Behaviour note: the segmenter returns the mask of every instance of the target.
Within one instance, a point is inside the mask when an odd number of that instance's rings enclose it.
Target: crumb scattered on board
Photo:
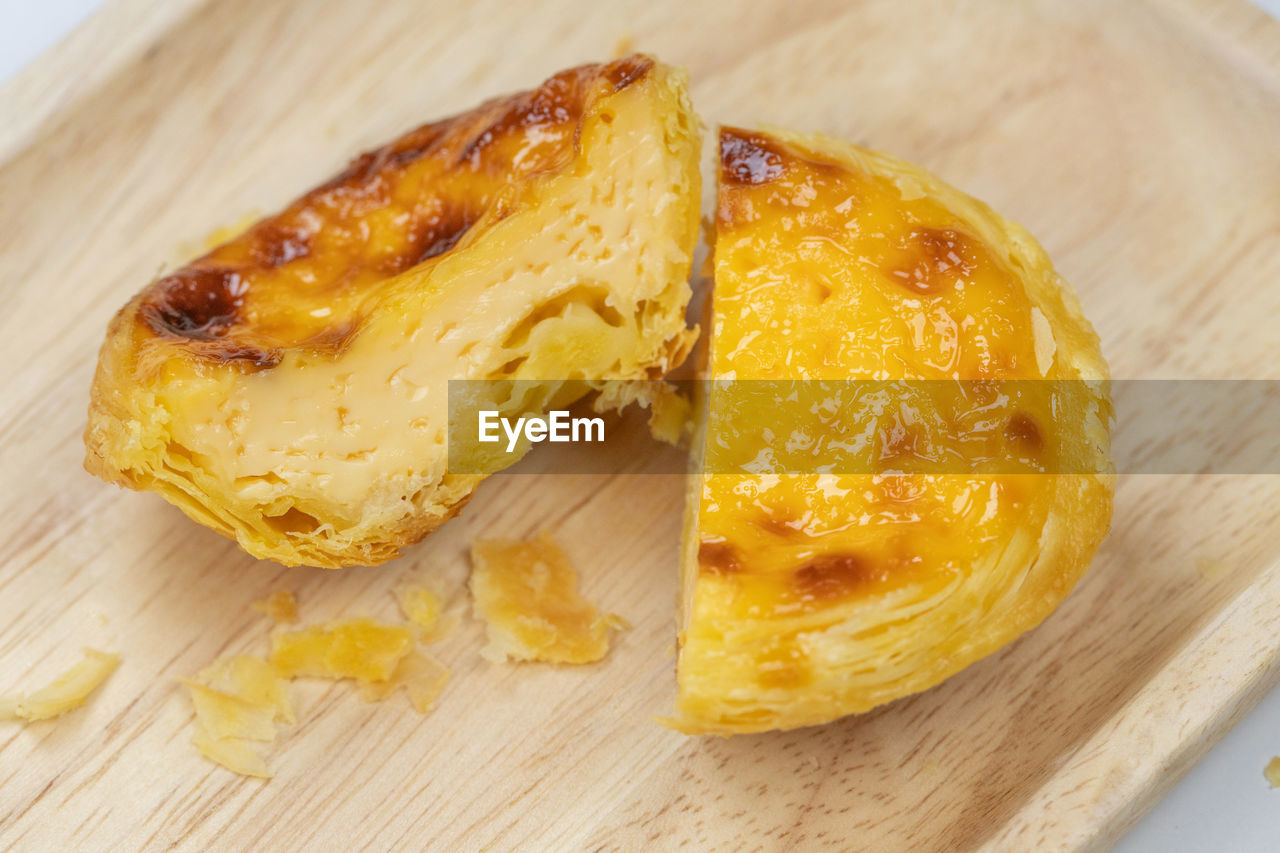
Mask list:
[[[1264,775],[1270,785],[1271,788],[1275,788],[1280,787],[1280,757],[1273,757],[1269,762],[1264,769]]]
[[[181,679],[189,692],[196,715],[196,726],[192,742],[203,756],[241,775],[268,778],[272,775],[253,743],[270,743],[276,739],[277,723],[292,724],[296,719],[287,691],[288,682],[267,661],[247,655],[221,657],[191,679]]]
[[[599,661],[609,652],[609,627],[619,627],[618,617],[604,616],[578,592],[578,576],[559,547],[546,532],[529,541],[504,540],[476,541],[472,547],[472,570],[470,584],[476,614],[485,624],[488,643],[481,653],[489,661],[515,660],[578,664]]]
[[[0,695],[0,720],[16,720],[31,722],[57,717],[84,704],[87,699],[109,676],[118,666],[120,659],[118,655],[85,647],[83,659],[61,674],[46,686],[28,694],[16,692]]]
[[[380,682],[362,682],[360,686],[361,696],[367,701],[383,701],[403,687],[406,691],[411,705],[420,715],[429,712],[450,678],[450,670],[427,652],[415,649],[402,658],[389,678]]]
[[[361,682],[384,681],[391,677],[401,659],[411,651],[414,640],[407,626],[390,624],[362,617],[313,626],[294,631],[278,632],[273,635],[270,661],[282,675],[334,679],[351,678]]]
[[[268,778],[272,775],[261,750],[276,740],[280,726],[297,723],[288,692],[295,678],[352,679],[364,701],[384,701],[403,689],[412,707],[423,715],[431,710],[451,677],[450,669],[419,646],[439,641],[458,626],[457,613],[445,613],[440,595],[428,585],[403,584],[393,591],[408,624],[393,624],[362,616],[272,633],[269,656],[238,655],[221,658],[190,679],[183,679],[197,716],[192,742],[203,756],[241,775]],[[609,630],[631,627],[623,617],[601,613],[578,593],[578,576],[557,544],[545,533],[530,541],[498,540],[477,542],[473,545],[471,586],[476,612],[485,623],[489,642],[481,654],[489,660],[534,660],[561,663],[587,663],[602,659],[609,650]],[[297,602],[291,591],[279,590],[250,606],[279,624],[297,622]]]
[[[204,757],[240,775],[264,778],[273,776],[261,751],[277,739],[279,725],[295,725],[296,716],[289,697],[289,686],[294,678],[353,679],[365,701],[384,701],[403,688],[412,707],[422,715],[431,710],[450,678],[449,668],[428,653],[415,647],[414,629],[439,630],[439,600],[414,594],[403,599],[398,591],[397,597],[413,621],[413,626],[388,623],[366,617],[352,618],[291,630],[278,630],[272,635],[270,656],[235,655],[221,658],[190,679],[181,679],[189,694],[197,718],[192,743]],[[279,591],[251,607],[270,616],[276,623],[296,621],[296,599],[290,591]]]
[[[460,621],[456,612],[445,613],[440,598],[434,590],[426,586],[406,584],[395,589],[394,593],[402,612],[412,625],[417,641],[422,644],[430,644],[444,639],[455,631]]]
[[[264,599],[251,603],[250,607],[253,611],[264,614],[276,624],[287,623],[296,623],[298,619],[298,614],[296,598],[292,592],[287,590],[277,590]]]

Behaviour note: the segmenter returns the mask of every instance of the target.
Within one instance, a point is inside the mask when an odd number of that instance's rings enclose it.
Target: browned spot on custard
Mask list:
[[[722,170],[722,180],[726,183],[742,185],[759,185],[775,180],[785,173],[784,155],[773,142],[762,136],[751,134],[746,131],[725,127],[720,132],[720,154]]]
[[[561,72],[549,79],[540,88],[491,103],[495,113],[494,118],[480,129],[459,151],[456,159],[459,164],[468,163],[474,168],[480,167],[489,149],[498,147],[506,140],[526,138],[535,127],[543,137],[538,144],[529,146],[520,152],[520,171],[530,173],[554,167],[565,160],[572,152],[587,95],[587,85],[602,71],[601,66],[585,66]]]
[[[455,246],[474,224],[474,218],[462,207],[445,204],[433,215],[424,218],[420,223],[412,241],[411,256],[415,265],[448,252]]]
[[[817,556],[794,571],[793,580],[795,590],[804,600],[823,601],[840,598],[888,579],[888,572],[872,564],[862,556],[854,554],[831,554]]]
[[[469,229],[471,224],[463,220],[447,228],[431,232],[428,238],[424,240],[425,246],[419,245],[414,265],[446,253],[453,248]]]
[[[150,287],[137,306],[137,323],[161,343],[171,343],[183,355],[262,366],[276,365],[287,350],[338,353],[359,333],[359,305],[395,274],[452,251],[478,222],[493,223],[524,201],[511,189],[529,176],[565,165],[573,158],[586,102],[605,99],[644,76],[655,64],[646,57],[631,57],[609,65],[589,65],[561,72],[536,89],[495,99],[473,110],[421,126],[382,147],[360,155],[332,179],[294,201],[288,207]]]
[[[644,55],[636,54],[615,61],[604,67],[602,75],[612,86],[615,92],[624,89],[645,76],[654,64],[652,59]]]
[[[1008,440],[1028,450],[1038,450],[1044,447],[1044,439],[1039,426],[1033,417],[1023,412],[1017,412],[1012,415],[1006,425],[1004,432]]]
[[[950,229],[921,228],[910,232],[907,250],[910,257],[908,261],[889,270],[890,277],[909,290],[922,295],[935,294],[954,286],[955,282],[972,274],[977,265],[969,238],[957,231]]]
[[[248,285],[237,271],[220,268],[206,268],[181,271],[161,279],[150,288],[139,310],[140,315],[158,335],[208,341],[223,337],[239,322]]]
[[[737,550],[726,542],[718,541],[704,541],[699,544],[698,561],[701,570],[708,573],[718,575],[728,575],[737,573],[741,569],[740,559]]]
[[[235,336],[234,329],[240,322],[247,284],[236,271],[222,268],[198,268],[175,273],[156,282],[145,294],[137,316],[157,337],[182,343],[188,351],[200,357],[217,362],[233,362],[261,368],[275,367],[282,357],[278,348],[258,345]]]
[[[470,229],[474,223],[466,214],[456,209],[447,208],[438,214],[424,218],[417,226],[405,249],[385,259],[380,268],[388,274],[395,275],[427,261],[445,254],[454,248]]]
[[[286,227],[275,221],[268,220],[253,229],[252,234],[251,258],[257,264],[266,269],[273,269],[310,254],[312,235],[303,229]]]

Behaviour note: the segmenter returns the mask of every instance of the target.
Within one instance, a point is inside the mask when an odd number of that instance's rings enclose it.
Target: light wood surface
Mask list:
[[[853,139],[917,160],[1030,227],[1078,289],[1118,377],[1280,377],[1280,27],[1244,2],[1166,2],[690,2],[193,2],[157,7],[119,0],[0,96],[0,368],[0,689],[35,684],[75,660],[85,643],[123,654],[123,665],[86,707],[55,723],[0,726],[0,849],[118,849],[672,849],[682,842],[715,849],[1074,849],[1106,846],[1280,676],[1280,477],[1124,477],[1112,535],[1082,586],[1038,631],[930,692],[823,728],[721,740],[683,737],[651,721],[670,708],[681,483],[671,476],[510,476],[491,479],[459,518],[390,566],[330,573],[257,563],[153,496],[116,491],[80,470],[87,389],[106,321],[130,294],[214,228],[275,207],[326,177],[361,149],[488,96],[534,84],[555,69],[612,54],[621,38],[691,70],[696,105],[708,122],[777,123]],[[471,618],[438,652],[456,672],[436,711],[422,719],[403,703],[363,705],[348,686],[298,685],[299,719],[270,754],[274,781],[244,780],[203,762],[189,745],[191,710],[175,681],[223,653],[265,650],[268,627],[247,605],[280,586],[298,592],[304,620],[396,612],[390,589],[409,575],[436,573],[462,608],[466,545],[476,536],[523,536],[548,526],[580,567],[587,595],[633,622],[605,663],[583,668],[490,665],[479,658],[480,630]]]

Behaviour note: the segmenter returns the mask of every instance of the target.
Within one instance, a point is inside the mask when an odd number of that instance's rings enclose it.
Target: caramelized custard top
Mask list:
[[[711,392],[708,452],[747,466],[765,459],[791,471],[821,471],[821,456],[836,446],[859,463],[858,473],[708,474],[704,479],[699,519],[701,588],[694,605],[716,615],[707,623],[730,627],[738,620],[798,616],[897,591],[918,601],[938,593],[1013,535],[1035,510],[1035,498],[1056,450],[1052,401],[1030,393],[1025,399],[983,381],[1045,378],[1037,364],[1031,304],[1017,270],[952,210],[896,179],[762,133],[723,128],[721,134],[711,371],[717,379],[772,380],[764,394],[791,380],[828,380],[839,395],[839,380],[977,380],[944,406],[926,393],[817,405],[795,414],[753,397],[749,381]],[[910,463],[956,461],[976,454],[1012,461],[1023,474],[914,473]],[[789,647],[784,655],[789,679],[804,671],[803,653]],[[774,684],[779,675],[771,670],[760,677]]]
[[[360,303],[395,275],[449,253],[483,217],[501,218],[520,179],[565,166],[575,155],[580,121],[591,98],[625,88],[648,74],[654,62],[638,55],[603,65],[588,65],[558,73],[537,89],[492,100],[469,112],[419,127],[381,148],[362,154],[338,175],[235,238],[150,285],[140,297],[137,315],[141,334],[180,345],[202,358],[249,368],[275,366],[285,348],[300,347],[322,352],[339,352],[360,328]]]

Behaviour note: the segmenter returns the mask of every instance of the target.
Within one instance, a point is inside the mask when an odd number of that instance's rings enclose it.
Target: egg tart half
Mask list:
[[[725,128],[720,131],[712,329],[697,444],[703,468],[691,481],[683,555],[676,728],[691,733],[733,733],[816,725],[929,688],[1037,625],[1064,599],[1085,570],[1109,526],[1113,494],[1109,457],[1110,407],[1098,339],[1040,245],[1021,227],[908,162],[823,137]]]
[[[235,538],[248,553],[289,565],[339,566],[385,562],[458,511],[481,477],[447,470],[447,382],[452,379],[623,380],[655,378],[684,360],[695,334],[684,323],[690,261],[699,222],[698,130],[683,74],[640,55],[558,73],[537,89],[488,102],[470,112],[423,126],[354,161],[344,172],[201,258],[151,283],[115,316],[102,349],[85,434],[87,470],[118,485],[157,492],[200,523]],[[550,400],[564,406],[583,389],[564,393],[553,382],[519,412],[538,412]]]

